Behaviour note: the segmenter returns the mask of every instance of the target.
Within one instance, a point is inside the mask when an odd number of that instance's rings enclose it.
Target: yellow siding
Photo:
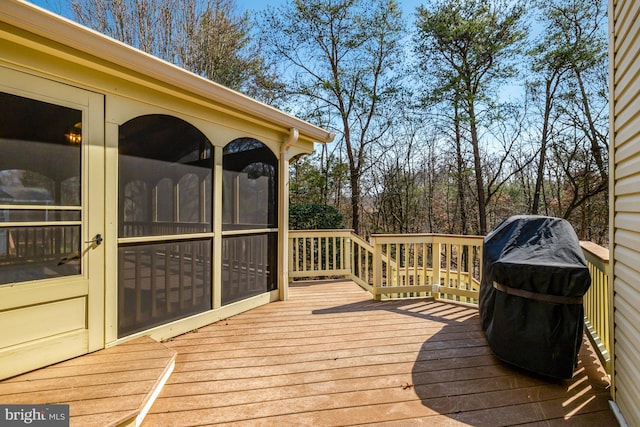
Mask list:
[[[80,329],[85,329],[86,298],[82,297],[69,300],[12,310],[0,313],[0,325],[11,325],[15,327],[7,327],[0,336],[0,348],[8,347],[13,345]]]
[[[610,4],[610,49],[612,133],[611,160],[613,182],[611,188],[612,217],[611,222],[612,244],[612,277],[614,293],[614,388],[615,401],[629,425],[640,425],[640,408],[637,400],[640,393],[640,297],[640,18],[640,2],[628,0],[612,0]]]
[[[118,126],[130,119],[145,114],[168,114],[182,119],[201,130],[211,140],[215,150],[213,266],[221,265],[222,212],[221,207],[222,147],[234,138],[249,137],[258,139],[272,150],[281,161],[282,173],[279,192],[281,196],[280,223],[281,240],[279,268],[282,278],[286,278],[287,212],[286,208],[288,160],[296,155],[313,152],[314,141],[328,142],[335,136],[322,129],[133,49],[19,0],[0,0],[0,86],[10,88],[9,92],[56,104],[70,106],[83,111],[83,160],[82,241],[88,241],[98,234],[104,236],[104,243],[84,255],[82,273],[76,277],[0,286],[0,378],[115,344],[123,340],[117,337],[117,310]],[[286,296],[286,281],[280,283],[280,295],[275,291],[222,307],[220,300],[221,272],[216,266],[213,272],[213,310],[143,332],[159,338],[167,338]]]
[[[77,348],[88,348],[88,331],[84,329],[37,340],[12,347],[7,350],[0,352],[0,378],[6,378],[24,372],[45,366],[80,355]]]
[[[88,282],[83,280],[78,280],[74,281],[63,278],[51,280],[43,284],[39,282],[34,282],[23,284],[20,286],[5,286],[0,293],[0,311],[21,307],[39,304],[54,300],[62,300],[84,295],[88,294]]]

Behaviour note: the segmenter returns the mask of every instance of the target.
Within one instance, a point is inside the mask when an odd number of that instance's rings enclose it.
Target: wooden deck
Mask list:
[[[142,421],[145,412],[155,396],[154,391],[159,390],[173,369],[176,355],[174,351],[148,337],[143,337],[121,345],[76,358],[35,371],[17,376],[0,382],[0,403],[25,405],[42,404],[69,404],[71,426],[91,427],[136,425],[136,421]]]
[[[491,354],[479,325],[477,309],[428,300],[378,302],[351,281],[339,282],[305,282],[291,285],[289,301],[273,303],[173,339],[164,344],[177,352],[175,369],[144,421],[143,426],[230,425],[239,426],[342,426],[347,425],[428,426],[616,426],[617,422],[609,408],[608,380],[586,338],[578,369],[571,381],[550,381],[515,369],[499,361]]]
[[[0,382],[0,404],[70,404],[71,426],[115,426],[139,424],[163,383],[167,381],[143,422],[144,426],[242,425],[251,426],[334,426],[359,425],[410,426],[493,426],[511,425],[550,426],[614,426],[618,425],[608,406],[608,380],[586,338],[578,369],[571,381],[550,381],[512,368],[493,357],[480,330],[477,309],[429,300],[378,302],[352,282],[304,282],[291,285],[289,301],[273,303],[178,337],[162,344],[145,337]]]

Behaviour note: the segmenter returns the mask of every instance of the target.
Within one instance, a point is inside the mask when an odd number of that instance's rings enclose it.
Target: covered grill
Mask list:
[[[571,378],[575,369],[579,350],[582,342],[584,315],[582,298],[591,283],[590,274],[576,234],[571,225],[563,219],[540,216],[514,216],[504,221],[485,237],[483,255],[483,275],[480,288],[479,305],[481,324],[490,347],[496,356],[506,362],[541,375],[563,379]]]

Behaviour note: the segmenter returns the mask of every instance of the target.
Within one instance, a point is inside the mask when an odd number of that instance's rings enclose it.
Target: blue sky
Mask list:
[[[71,19],[72,13],[70,6],[72,0],[26,0],[32,3]],[[236,0],[236,4],[239,10],[256,11],[264,9],[269,5],[275,6],[286,3],[291,0]],[[404,16],[409,22],[413,21],[416,8],[427,0],[397,0],[402,8]]]

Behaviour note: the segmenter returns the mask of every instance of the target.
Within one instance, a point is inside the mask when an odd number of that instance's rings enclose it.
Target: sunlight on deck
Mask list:
[[[571,381],[550,380],[518,370],[494,358],[481,330],[476,308],[428,298],[378,301],[351,280],[292,283],[289,300],[272,303],[160,343],[146,337],[0,382],[1,403],[41,404],[70,403],[71,426],[105,426],[136,418],[163,371],[175,360],[175,368],[142,424],[148,426],[228,425],[241,426],[335,426],[358,425],[408,426],[614,426],[618,425],[609,407],[609,381],[589,340],[584,338],[579,364]]]
[[[517,370],[497,360],[491,353],[480,328],[477,309],[429,299],[390,301],[373,301],[370,294],[349,281],[303,282],[291,284],[289,301],[276,302],[176,338],[165,344],[178,353],[175,371],[145,420],[144,426],[232,424],[236,425],[267,426],[416,425],[448,426],[551,425],[618,425],[608,406],[609,395],[607,378],[588,341],[584,340],[580,362],[573,379],[568,381],[549,380]]]

